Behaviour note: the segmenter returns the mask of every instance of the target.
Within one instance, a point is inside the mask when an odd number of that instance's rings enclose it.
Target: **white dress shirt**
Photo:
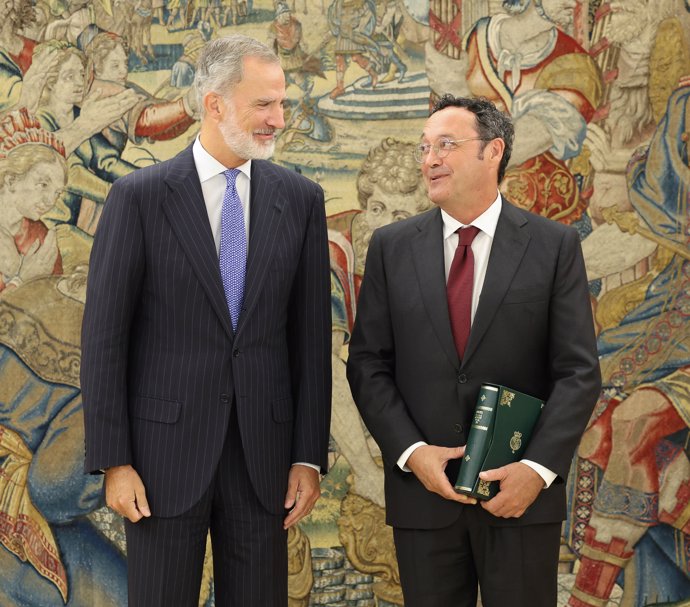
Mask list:
[[[473,241],[471,247],[474,258],[474,266],[473,289],[471,311],[471,322],[474,321],[479,299],[486,275],[491,248],[501,210],[502,202],[500,192],[496,199],[482,214],[469,224],[480,229]],[[441,210],[443,225],[445,277],[447,282],[452,262],[457,248],[459,238],[457,230],[466,226],[451,216],[443,210]],[[523,459],[521,461],[532,468],[541,476],[545,483],[545,487],[549,487],[557,475],[538,463]],[[426,442],[421,441],[412,445],[405,450],[397,461],[398,466],[405,471],[410,471],[406,463],[413,451],[420,446],[426,445]]]
[[[192,148],[196,168],[201,184],[201,188],[213,235],[217,253],[220,249],[221,221],[222,206],[227,183],[224,173],[227,168],[206,151],[197,136]],[[251,159],[236,168],[241,172],[237,175],[236,184],[236,189],[243,207],[245,228],[248,242],[249,238]]]

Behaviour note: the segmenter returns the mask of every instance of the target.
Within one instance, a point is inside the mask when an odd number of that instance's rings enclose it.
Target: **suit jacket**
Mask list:
[[[117,181],[109,194],[92,249],[83,326],[81,381],[84,401],[87,472],[130,463],[142,477],[153,514],[160,516],[177,516],[196,503],[210,483],[222,450],[231,409],[235,405],[249,474],[260,501],[270,512],[282,513],[290,464],[297,462],[314,463],[326,471],[331,399],[330,344],[330,279],[323,193],[319,186],[300,175],[266,161],[252,161],[250,226],[244,305],[234,333],[225,299],[218,259],[191,147],[170,160],[135,172]]]
[[[403,451],[417,441],[450,448],[465,444],[480,384],[486,381],[503,384],[547,401],[524,457],[557,472],[559,477],[519,519],[499,519],[482,510],[486,523],[510,525],[560,521],[566,516],[564,483],[574,451],[596,401],[601,384],[586,275],[577,231],[514,207],[504,200],[491,250],[486,276],[462,363],[454,346],[447,307],[441,210],[437,209],[377,230],[371,239],[349,352],[348,375],[353,395],[365,422],[381,448],[385,465],[387,520],[393,526],[412,528],[441,528],[454,522],[463,507],[426,490],[413,474],[401,470],[396,463]],[[456,459],[447,465],[447,475],[454,484],[460,464]]]

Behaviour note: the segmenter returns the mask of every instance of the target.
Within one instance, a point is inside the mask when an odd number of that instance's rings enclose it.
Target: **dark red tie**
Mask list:
[[[451,327],[459,358],[463,358],[471,327],[471,313],[474,271],[474,258],[471,247],[472,242],[480,230],[472,225],[457,230],[459,237],[458,245],[451,266],[447,283],[447,296]]]

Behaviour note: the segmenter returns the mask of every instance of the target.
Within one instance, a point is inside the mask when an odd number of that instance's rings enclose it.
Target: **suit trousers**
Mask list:
[[[284,515],[274,515],[265,510],[257,498],[248,475],[234,406],[218,467],[210,486],[197,504],[180,516],[165,518],[151,516],[136,523],[126,522],[129,607],[198,607],[207,536],[209,529],[211,534],[215,601],[216,607],[287,607],[287,532],[283,530]]]
[[[438,529],[393,529],[405,607],[476,607],[479,584],[484,607],[555,607],[557,603],[557,574],[561,523],[530,525],[491,526],[486,524],[486,516],[477,516],[480,505],[463,507],[457,520],[449,527]]]

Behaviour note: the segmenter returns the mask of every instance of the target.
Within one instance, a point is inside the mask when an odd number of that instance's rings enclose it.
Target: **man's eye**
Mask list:
[[[439,147],[441,150],[448,151],[452,150],[455,146],[455,142],[451,140],[444,139],[439,142]]]

